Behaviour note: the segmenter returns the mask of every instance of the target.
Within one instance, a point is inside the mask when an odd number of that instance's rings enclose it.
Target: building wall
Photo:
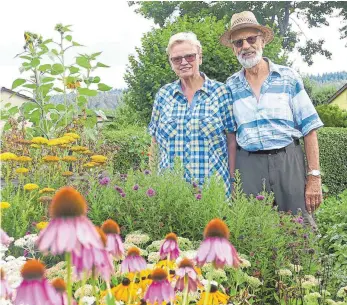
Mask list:
[[[334,105],[338,105],[341,109],[346,110],[347,110],[347,89],[346,89],[334,99],[331,104]]]

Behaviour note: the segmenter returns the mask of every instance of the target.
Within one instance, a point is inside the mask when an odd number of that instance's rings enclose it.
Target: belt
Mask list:
[[[269,155],[276,154],[280,152],[286,152],[286,147],[283,147],[283,148],[267,150],[262,150],[247,152],[250,154],[265,154]],[[292,142],[297,146],[301,144],[300,143],[298,139],[296,139]],[[240,146],[236,147],[240,150],[242,149]]]

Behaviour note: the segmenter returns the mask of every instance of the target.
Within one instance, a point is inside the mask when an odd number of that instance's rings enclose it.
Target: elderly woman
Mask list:
[[[173,35],[168,42],[167,52],[171,67],[179,79],[162,87],[157,94],[154,103],[151,121],[149,125],[149,131],[152,137],[152,144],[157,143],[159,147],[159,166],[160,170],[173,167],[174,157],[179,157],[184,167],[184,178],[189,182],[202,186],[209,177],[214,173],[223,180],[227,195],[230,195],[232,178],[229,173],[234,173],[236,147],[236,143],[232,118],[232,108],[231,95],[224,84],[210,79],[198,69],[202,63],[202,47],[195,34],[186,32]]]

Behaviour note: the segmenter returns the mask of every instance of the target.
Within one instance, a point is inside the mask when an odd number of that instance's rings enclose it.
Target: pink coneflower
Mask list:
[[[5,274],[4,272],[0,267],[0,298],[8,299],[12,299],[13,293],[12,289],[9,285],[5,278]]]
[[[52,281],[52,285],[56,291],[59,297],[59,305],[68,305],[68,297],[66,291],[66,285],[63,279],[59,278],[57,278]],[[76,301],[72,299],[71,305],[77,305],[77,303]]]
[[[163,259],[169,257],[170,260],[176,260],[179,256],[180,251],[178,245],[177,237],[175,233],[170,233],[166,235],[165,240],[161,246],[160,249],[160,258]]]
[[[0,228],[0,243],[5,246],[7,247],[9,246],[13,239],[8,236],[7,233]]]
[[[110,219],[104,222],[101,227],[104,233],[106,234],[107,238],[107,242],[106,249],[116,258],[114,259],[119,259],[123,256],[124,252],[124,248],[122,240],[120,234],[120,229],[117,223]]]
[[[154,189],[150,188],[146,191],[146,193],[148,197],[152,197],[155,196],[156,193]]]
[[[53,255],[60,254],[74,250],[75,253],[81,251],[82,247],[85,249],[96,248],[102,249],[102,243],[99,235],[90,220],[86,217],[87,207],[86,201],[78,191],[71,187],[64,187],[57,191],[50,206],[50,212],[51,220],[46,228],[41,231],[37,241],[37,245],[40,251],[45,252],[50,251]]]
[[[172,287],[167,278],[167,273],[164,269],[158,268],[157,268],[153,270],[152,275],[152,282],[148,288],[144,297],[145,301],[150,302],[148,303],[155,304],[156,301],[158,305],[164,303],[162,302],[168,303],[172,303],[174,299],[175,296],[173,287]]]
[[[37,260],[28,260],[21,269],[21,273],[23,280],[18,288],[14,303],[16,305],[55,305],[59,304],[59,296],[55,290],[44,276],[45,271],[45,267],[42,263]]]
[[[240,265],[240,260],[236,251],[232,244],[229,241],[229,231],[226,225],[222,220],[218,219],[214,219],[209,222],[204,231],[204,240],[200,246],[197,253],[196,262],[200,267],[206,263],[213,263],[216,268],[222,268],[226,265],[232,266],[236,268]]]
[[[128,250],[126,258],[122,261],[121,266],[121,274],[131,272],[136,273],[146,269],[147,265],[145,260],[140,254],[140,250],[136,247],[132,247]]]
[[[197,289],[197,285],[201,282],[199,282],[197,274],[194,268],[194,264],[193,263],[190,259],[186,258],[185,258],[179,263],[178,268],[176,271],[176,276],[178,276],[178,278],[175,286],[175,290],[178,291],[183,291],[185,286],[185,278],[187,275],[188,283],[188,292],[195,292]]]
[[[103,244],[103,248],[102,249],[91,247],[92,248],[81,247],[80,251],[72,251],[72,260],[73,264],[76,268],[76,272],[78,276],[82,275],[85,270],[88,273],[90,273],[94,267],[94,269],[97,275],[100,275],[105,281],[109,281],[114,270],[113,262],[112,262],[110,254],[107,250],[106,247],[107,238],[105,233],[101,229],[97,228],[96,229],[99,234]]]

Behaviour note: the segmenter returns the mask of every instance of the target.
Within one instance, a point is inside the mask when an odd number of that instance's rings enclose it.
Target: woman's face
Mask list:
[[[199,75],[199,67],[202,62],[201,52],[199,47],[192,44],[188,42],[182,42],[172,46],[169,54],[169,58],[171,66],[173,70],[179,78],[185,79],[191,77],[195,75]]]

